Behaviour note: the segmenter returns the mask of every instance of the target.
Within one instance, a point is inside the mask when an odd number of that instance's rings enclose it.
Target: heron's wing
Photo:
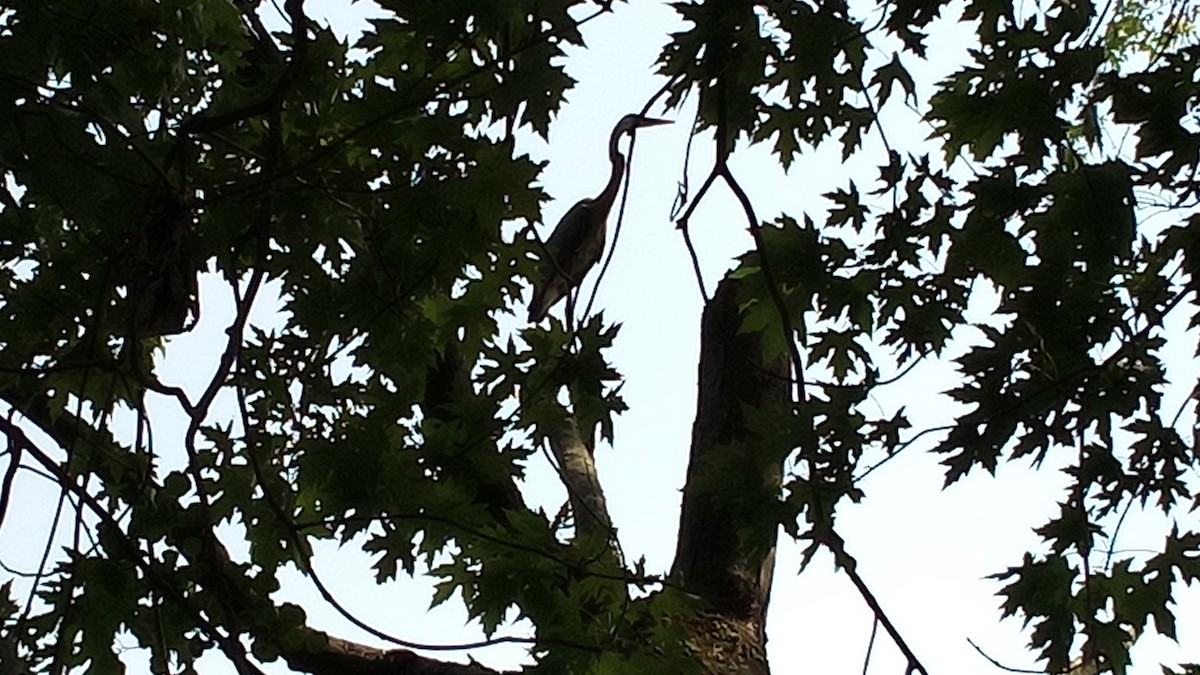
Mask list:
[[[545,317],[550,308],[570,292],[573,287],[579,284],[590,269],[602,255],[604,243],[604,229],[607,209],[593,199],[584,199],[574,205],[560,220],[545,245],[545,258],[542,262],[540,281],[534,283],[534,294],[530,304],[530,323],[536,323]]]
[[[588,225],[594,215],[594,200],[589,198],[577,201],[561,218],[546,243],[549,250],[556,254],[566,251],[576,250],[583,242],[589,231]]]
[[[603,219],[608,215],[600,209],[594,200],[589,198],[579,201],[562,217],[546,243],[546,250],[554,260],[545,262],[550,268],[548,274],[565,273],[576,284],[595,262],[602,250],[592,253],[589,249],[596,246],[596,239],[599,238],[599,248],[603,248]]]

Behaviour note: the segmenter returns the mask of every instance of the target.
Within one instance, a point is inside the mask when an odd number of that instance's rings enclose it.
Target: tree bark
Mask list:
[[[774,517],[784,460],[790,449],[764,439],[765,429],[758,429],[755,420],[774,413],[775,423],[786,418],[789,402],[789,368],[785,357],[765,357],[761,333],[742,333],[737,298],[738,280],[728,278],[722,281],[703,314],[697,409],[672,578],[688,592],[700,597],[710,609],[689,627],[693,644],[708,674],[768,674],[765,646],[766,613],[773,569],[777,523]]]
[[[550,435],[549,442],[553,453],[560,466],[562,478],[568,490],[568,495],[577,535],[585,540],[596,535],[608,540],[612,535],[612,526],[606,501],[592,453],[583,440],[574,417],[568,417],[561,428]]]
[[[340,675],[506,675],[512,675],[512,671],[497,671],[475,663],[461,664],[424,657],[404,649],[382,649],[328,636],[309,628],[301,628],[305,635],[315,637],[314,643],[322,646],[310,650],[303,647],[281,654],[289,667],[299,672],[316,673],[336,673]]]

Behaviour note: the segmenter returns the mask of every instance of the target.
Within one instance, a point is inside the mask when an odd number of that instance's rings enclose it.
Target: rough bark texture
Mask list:
[[[302,629],[318,638],[315,643],[325,645],[310,651],[303,648],[283,655],[290,668],[301,672],[349,675],[502,675],[511,671],[497,671],[475,663],[463,664],[446,662],[424,657],[403,649],[386,650],[332,637],[322,639],[322,635],[310,629]]]
[[[767,673],[765,623],[774,559],[777,524],[768,515],[778,497],[783,462],[788,449],[761,442],[750,417],[753,410],[786,410],[789,398],[789,369],[783,356],[765,363],[760,333],[739,333],[741,322],[737,304],[737,280],[727,279],[721,283],[703,315],[698,400],[687,479],[684,490],[678,544],[673,576],[684,589],[702,598],[712,610],[691,625],[692,645],[703,659],[706,673]]]
[[[583,440],[574,419],[569,417],[564,426],[550,437],[550,445],[559,464],[562,477],[568,489],[569,499],[577,533],[584,538],[597,534],[607,538],[612,528],[605,498],[592,454]]]

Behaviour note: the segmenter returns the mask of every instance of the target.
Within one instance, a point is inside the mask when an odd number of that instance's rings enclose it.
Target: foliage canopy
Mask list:
[[[703,651],[722,606],[680,578],[653,575],[614,551],[590,450],[624,407],[604,350],[620,337],[600,316],[519,331],[501,330],[537,267],[538,243],[519,227],[540,221],[539,165],[518,150],[518,129],[545,135],[572,82],[562,65],[566,46],[583,46],[582,24],[624,6],[564,0],[380,2],[381,16],[350,46],[298,0],[286,0],[284,30],[267,30],[267,6],[235,0],[91,3],[12,0],[0,8],[0,392],[5,440],[0,516],[12,518],[18,473],[54,480],[77,524],[73,549],[39,570],[31,603],[5,585],[0,659],[31,669],[120,671],[114,636],[125,633],[149,651],[155,672],[190,671],[198,655],[216,648],[242,673],[281,656],[294,669],[338,673],[383,657],[307,627],[304,609],[272,602],[283,566],[296,565],[327,594],[310,564],[314,540],[352,541],[374,556],[379,583],[429,566],[440,581],[433,603],[457,596],[491,636],[518,613],[536,628],[529,645],[540,672],[759,672]],[[1080,0],[850,3],[720,1],[675,3],[683,28],[669,38],[657,65],[667,110],[695,103],[694,141],[715,153],[707,178],[677,216],[683,233],[714,184],[731,189],[756,242],[732,270],[741,334],[760,336],[757,368],[787,383],[786,406],[767,394],[735,415],[740,435],[709,444],[726,461],[694,461],[690,484],[755,533],[738,539],[756,561],[772,546],[776,524],[855,571],[835,526],[838,506],[861,498],[863,473],[923,437],[942,458],[947,482],[1021,458],[1070,466],[1060,511],[1038,530],[1046,544],[1001,573],[1004,613],[1023,616],[1049,672],[1065,671],[1073,657],[1126,673],[1131,640],[1150,630],[1174,636],[1173,589],[1200,578],[1200,535],[1190,510],[1200,505],[1196,330],[1200,323],[1200,123],[1200,48],[1190,42],[1190,4]],[[784,171],[831,143],[847,161],[875,161],[879,178],[830,191],[827,210],[763,221],[726,159],[748,145],[768,144]],[[903,408],[874,415],[866,404],[891,373],[946,354],[955,339],[976,341],[958,359],[957,415],[940,430],[912,429]],[[160,379],[161,351],[199,320],[202,275],[235,303],[223,355],[201,387]],[[573,493],[570,524],[525,506],[518,484],[532,455],[548,442]],[[1108,561],[1125,512],[1148,504],[1176,523],[1157,551]],[[970,57],[939,83],[920,80],[929,30],[972,30]],[[903,146],[887,136],[887,112],[908,106],[926,119],[931,138]],[[147,418],[148,404],[173,406],[188,421],[169,438]],[[407,672],[488,672],[434,670],[438,661],[414,656]],[[255,311],[278,297],[279,314],[264,321]],[[378,638],[409,648],[379,627],[367,627]]]

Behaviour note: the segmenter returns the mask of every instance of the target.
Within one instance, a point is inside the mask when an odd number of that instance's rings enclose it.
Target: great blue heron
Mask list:
[[[540,269],[540,279],[534,281],[534,292],[529,307],[529,322],[539,323],[554,305],[580,284],[587,273],[602,256],[606,237],[606,221],[617,194],[625,165],[625,158],[618,149],[620,136],[639,127],[667,124],[671,121],[631,114],[622,118],[614,128],[609,141],[609,155],[612,165],[610,178],[605,188],[597,197],[580,200],[563,216],[546,242]]]

